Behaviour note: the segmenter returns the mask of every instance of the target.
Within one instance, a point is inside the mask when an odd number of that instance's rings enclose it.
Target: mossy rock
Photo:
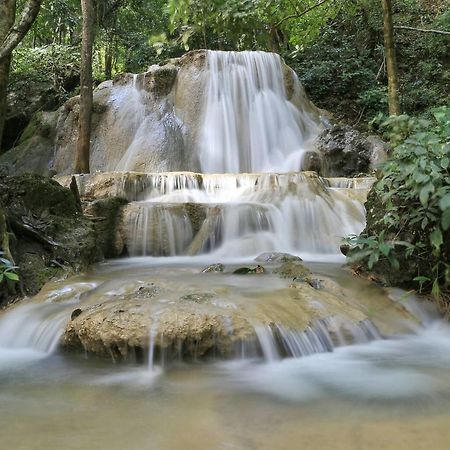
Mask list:
[[[243,275],[252,274],[260,274],[265,273],[265,268],[259,265],[258,265],[255,267],[242,267],[237,269],[233,271],[233,274]]]
[[[56,181],[34,174],[23,174],[17,176],[0,179],[0,203],[5,213],[9,227],[11,253],[15,262],[19,267],[20,284],[22,292],[27,295],[35,295],[47,281],[65,274],[84,270],[91,264],[103,259],[103,254],[93,221],[83,216],[79,211],[72,191],[59,185]],[[3,302],[10,300],[2,298]]]
[[[69,189],[64,188],[58,183],[52,179],[34,174],[28,173],[6,178],[0,182],[0,200],[6,208],[13,209],[20,209],[24,212],[31,211],[35,214],[42,214],[44,211],[51,215],[58,216],[66,216],[73,217],[78,214],[78,210],[75,199],[72,193]]]
[[[287,261],[273,271],[276,274],[282,278],[285,278],[300,281],[308,281],[311,274],[311,272],[309,269],[299,262],[293,261]]]

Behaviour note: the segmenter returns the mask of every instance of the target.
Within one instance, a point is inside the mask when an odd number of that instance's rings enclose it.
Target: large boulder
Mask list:
[[[37,112],[33,117],[23,132],[16,146],[0,156],[0,170],[3,175],[18,175],[24,173],[35,173],[46,176],[51,173],[51,161],[53,157],[53,151],[56,132],[56,125],[58,116],[58,112]]]
[[[51,179],[31,174],[25,174],[12,177],[0,177],[0,206],[5,213],[8,225],[10,251],[16,265],[19,266],[20,288],[23,294],[34,295],[51,278],[86,269],[90,264],[100,260],[103,256],[98,246],[95,228],[91,220],[83,216],[71,190],[63,187]],[[6,292],[0,292],[0,303],[7,301],[9,297]]]
[[[375,168],[387,158],[389,148],[384,142],[374,136],[368,136],[347,125],[335,124],[324,130],[319,136],[316,141],[317,152],[322,161],[321,175],[329,177],[353,177],[358,175],[371,173]],[[319,165],[314,159],[314,166]]]
[[[367,311],[371,311],[371,318],[384,334],[402,329],[401,322],[405,317],[411,318],[401,304],[395,304],[386,297],[377,298],[376,305],[369,306],[360,299],[355,299],[329,278],[308,273],[307,279],[288,277],[284,279],[268,272],[263,275],[247,276],[234,275],[235,266],[221,267],[219,272],[191,272],[185,268],[168,267],[146,276],[141,272],[138,276],[117,272],[113,279],[89,278],[95,287],[89,292],[84,290],[78,304],[67,305],[68,320],[62,342],[65,348],[117,359],[127,359],[139,354],[144,360],[150,349],[155,360],[178,360],[183,358],[224,357],[249,356],[261,354],[270,339],[281,354],[290,354],[284,346],[291,336],[296,342],[314,340],[314,331],[319,326],[330,341],[337,345],[360,338],[368,321]],[[397,325],[384,325],[387,313]],[[379,336],[375,331],[371,338]]]

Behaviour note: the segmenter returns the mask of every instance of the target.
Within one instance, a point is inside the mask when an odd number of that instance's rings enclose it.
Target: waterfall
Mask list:
[[[201,135],[200,162],[202,173],[279,172],[297,171],[301,169],[303,155],[308,147],[308,140],[317,134],[317,125],[308,114],[298,108],[287,99],[284,76],[295,77],[294,73],[284,74],[281,57],[273,53],[243,51],[239,52],[207,51],[207,63],[208,77]]]
[[[133,202],[125,208],[125,239],[130,255],[169,256],[217,252],[219,256],[238,256],[250,257],[266,251],[282,251],[316,259],[330,255],[338,255],[341,238],[346,235],[359,233],[364,226],[365,215],[362,203],[358,198],[358,192],[365,191],[365,185],[361,188],[350,180],[328,180],[311,173],[261,174],[219,174],[170,173],[166,174],[148,174],[146,179],[141,181],[141,192],[135,192],[136,184],[121,180],[122,185],[128,187],[123,196],[147,199]]]
[[[121,157],[110,174],[96,173],[77,177],[80,194],[105,197],[120,196],[129,200],[120,217],[121,223],[117,231],[130,256],[200,256],[206,254],[218,261],[236,259],[251,259],[264,252],[284,252],[299,255],[303,258],[328,260],[339,255],[341,237],[359,233],[364,227],[364,208],[361,200],[372,180],[359,182],[346,179],[325,179],[312,172],[301,172],[303,156],[312,149],[312,142],[319,132],[318,120],[300,100],[298,79],[277,54],[261,52],[233,52],[207,51],[206,67],[202,67],[203,107],[198,116],[197,146],[194,151],[202,172],[169,172],[175,167],[168,162],[159,166],[151,160],[167,161],[156,153],[170,154],[180,168],[187,161],[196,160],[180,151],[181,131],[187,124],[181,124],[169,94],[159,101],[148,87],[151,80],[144,75],[128,77],[128,83],[115,85],[108,106],[118,128],[125,130]],[[336,346],[380,337],[370,324],[358,323],[353,327],[324,320],[307,325],[300,320],[291,327],[268,316],[264,321],[253,324],[254,336],[235,342],[237,353],[273,360],[332,351]],[[70,305],[50,301],[42,305],[27,305],[14,310],[0,321],[0,347],[32,348],[48,355],[56,348],[72,311]],[[156,362],[172,356],[170,349],[166,351],[156,325],[150,330],[148,361],[150,371]],[[179,296],[159,299],[157,304],[177,303]],[[183,351],[181,341],[175,352],[181,357]],[[121,295],[117,287],[108,299]],[[231,316],[225,312],[222,317],[226,322]],[[147,167],[155,167],[155,173],[149,173]],[[151,296],[143,303],[152,304]],[[139,275],[130,273],[131,281]],[[106,126],[105,135],[112,131]]]

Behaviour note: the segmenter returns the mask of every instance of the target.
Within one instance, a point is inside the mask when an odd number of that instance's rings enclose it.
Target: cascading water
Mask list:
[[[98,325],[115,322],[114,314],[129,313],[117,299],[137,298],[131,309],[134,315],[146,307],[144,316],[151,320],[144,345],[134,336],[135,348],[148,348],[148,370],[154,373],[156,365],[197,355],[197,350],[209,355],[225,354],[229,357],[247,360],[260,357],[269,362],[330,352],[339,347],[381,339],[382,335],[366,314],[356,311],[340,297],[325,297],[323,302],[309,286],[307,306],[302,296],[297,297],[275,276],[264,275],[275,286],[271,291],[257,280],[244,282],[231,272],[221,276],[205,295],[202,291],[205,281],[199,267],[187,270],[183,265],[222,261],[243,260],[247,263],[262,252],[287,252],[311,260],[329,260],[339,256],[339,244],[343,236],[360,233],[364,226],[364,210],[362,199],[373,180],[327,179],[310,172],[301,172],[302,159],[320,128],[315,118],[288,98],[286,76],[296,86],[295,74],[285,68],[278,55],[260,52],[215,52],[207,51],[205,91],[198,149],[201,172],[168,172],[158,173],[114,172],[102,187],[108,195],[118,195],[131,201],[123,210],[124,241],[129,256],[159,256],[147,266],[129,266],[123,260],[120,273],[97,273],[91,287],[81,283],[72,297],[58,300],[49,295],[43,305],[35,304],[16,308],[0,320],[0,348],[31,348],[45,355],[54,351],[74,310],[74,298],[79,312],[110,303],[110,316],[94,319]],[[118,86],[111,104],[119,115],[119,122],[135,131],[116,170],[138,169],[134,162],[143,149],[151,154],[150,139],[163,136],[176,118],[170,108],[159,112],[147,106],[148,94],[141,88],[145,81],[135,76],[131,85]],[[189,322],[182,322],[185,308],[189,317],[200,313],[202,323],[212,316],[214,332],[207,336],[208,350],[197,348],[203,336],[188,337]],[[175,274],[162,277],[164,289],[153,286],[154,268],[165,264]],[[122,342],[120,346],[103,343],[111,356],[125,356],[135,351]],[[102,174],[78,177],[80,192],[88,195],[89,184]],[[171,340],[170,332],[178,327],[182,336]],[[178,283],[187,285],[188,293],[179,292]],[[151,282],[151,290],[142,290],[142,286]],[[169,314],[173,305],[177,306],[175,316]],[[122,331],[129,325],[118,320]],[[169,324],[167,335],[160,330]],[[177,255],[184,255],[184,259],[170,259]]]
[[[280,56],[274,53],[258,52],[233,52],[207,51],[207,77],[206,96],[200,146],[200,161],[202,172],[208,173],[271,172],[288,172],[300,170],[304,153],[310,146],[309,140],[317,134],[317,124],[309,115],[292,104],[287,97],[284,76],[295,77],[293,73],[284,73]]]

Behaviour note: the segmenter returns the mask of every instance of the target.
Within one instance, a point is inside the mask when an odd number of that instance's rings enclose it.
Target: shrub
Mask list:
[[[8,259],[4,257],[4,253],[0,251],[0,286],[4,282],[16,282],[20,279],[16,272],[17,266],[14,266],[12,262]]]
[[[358,261],[368,268],[384,275],[392,284],[413,285],[422,290],[431,291],[437,299],[443,291],[448,291],[450,281],[450,108],[440,107],[430,111],[430,119],[417,119],[405,115],[389,118],[383,121],[378,120],[380,129],[384,137],[389,139],[394,149],[390,159],[382,166],[378,181],[372,190],[367,203],[367,225],[363,235],[350,237],[346,240],[353,246],[348,255],[352,262]]]

